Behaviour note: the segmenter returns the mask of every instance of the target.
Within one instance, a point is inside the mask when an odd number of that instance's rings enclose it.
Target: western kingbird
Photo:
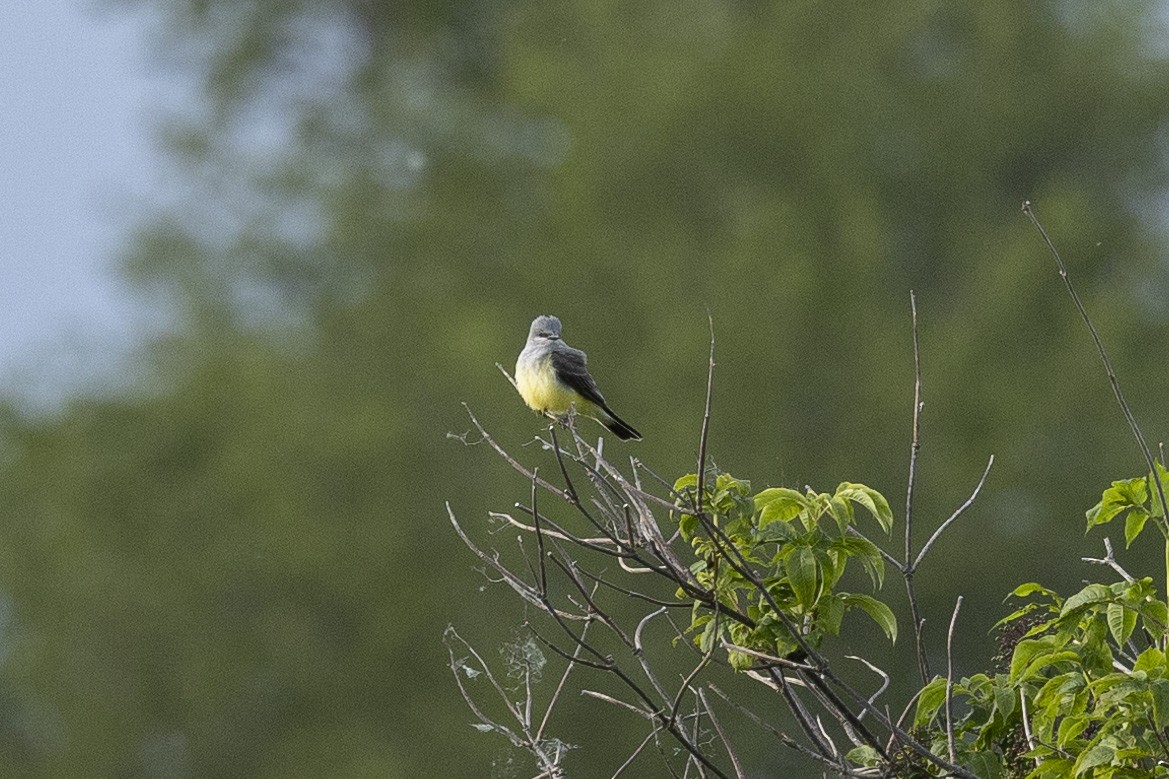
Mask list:
[[[567,414],[574,406],[577,413],[593,418],[623,440],[641,440],[640,433],[617,416],[609,407],[587,369],[587,358],[584,352],[569,346],[561,340],[561,321],[555,316],[541,315],[532,322],[526,344],[517,360],[515,377],[518,390],[526,404],[535,411],[561,415]]]

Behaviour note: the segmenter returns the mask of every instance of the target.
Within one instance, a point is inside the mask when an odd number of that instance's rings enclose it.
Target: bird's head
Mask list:
[[[542,315],[534,319],[531,325],[529,333],[529,340],[546,340],[551,341],[560,339],[561,327],[561,322],[557,317],[549,315]]]

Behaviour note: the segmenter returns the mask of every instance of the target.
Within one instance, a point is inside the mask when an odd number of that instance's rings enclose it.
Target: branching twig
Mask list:
[[[1115,559],[1111,541],[1106,535],[1103,542],[1107,553],[1104,558],[1081,557],[1081,561],[1099,565],[1105,565],[1111,568],[1123,578],[1127,582],[1132,583],[1136,581]]]
[[[484,440],[510,465],[528,479],[532,479],[534,475],[509,454],[490,436],[465,402],[463,405],[474,425]],[[538,482],[541,487],[566,500],[571,498],[564,492],[541,478]]]

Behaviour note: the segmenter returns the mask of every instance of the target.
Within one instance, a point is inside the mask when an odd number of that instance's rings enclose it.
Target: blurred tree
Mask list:
[[[1157,4],[1080,2],[908,4],[895,8],[816,3],[377,3],[366,1],[141,0],[123,4],[159,16],[159,60],[193,77],[197,95],[164,125],[183,195],[177,206],[146,215],[126,262],[128,277],[173,314],[173,333],[143,352],[141,390],[115,400],[81,399],[49,420],[5,415],[0,500],[9,518],[0,535],[6,630],[0,770],[7,774],[483,776],[498,747],[475,734],[447,676],[440,636],[449,621],[481,647],[506,638],[523,617],[483,581],[444,524],[442,501],[450,498],[465,518],[509,503],[525,490],[483,453],[444,438],[468,427],[458,401],[465,400],[513,451],[540,428],[492,366],[515,358],[532,315],[556,312],[610,396],[646,435],[636,454],[668,476],[692,471],[705,375],[707,307],[714,314],[720,345],[711,451],[718,463],[763,485],[860,480],[893,497],[904,487],[911,399],[908,289],[918,291],[926,388],[918,517],[943,517],[967,494],[991,451],[999,458],[983,500],[934,553],[953,564],[918,575],[931,628],[942,630],[955,593],[967,594],[967,635],[978,636],[998,617],[998,601],[1024,575],[1069,590],[1082,551],[1082,513],[1110,478],[1139,470],[1139,459],[1047,255],[1016,208],[1029,196],[1060,242],[1153,440],[1168,422],[1155,346],[1165,336],[1167,288],[1161,218],[1169,70]],[[615,718],[599,718],[590,750],[629,738]],[[984,668],[990,640],[969,639],[962,662]],[[788,756],[755,755],[773,769]]]

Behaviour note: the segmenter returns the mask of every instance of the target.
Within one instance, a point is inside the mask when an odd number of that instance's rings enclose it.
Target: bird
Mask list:
[[[592,418],[615,434],[620,440],[641,440],[641,434],[611,410],[588,370],[586,353],[567,345],[561,338],[562,324],[556,316],[542,315],[535,318],[531,324],[527,341],[517,360],[515,378],[516,387],[527,406],[538,412],[561,416],[567,415],[573,409],[579,414]]]

